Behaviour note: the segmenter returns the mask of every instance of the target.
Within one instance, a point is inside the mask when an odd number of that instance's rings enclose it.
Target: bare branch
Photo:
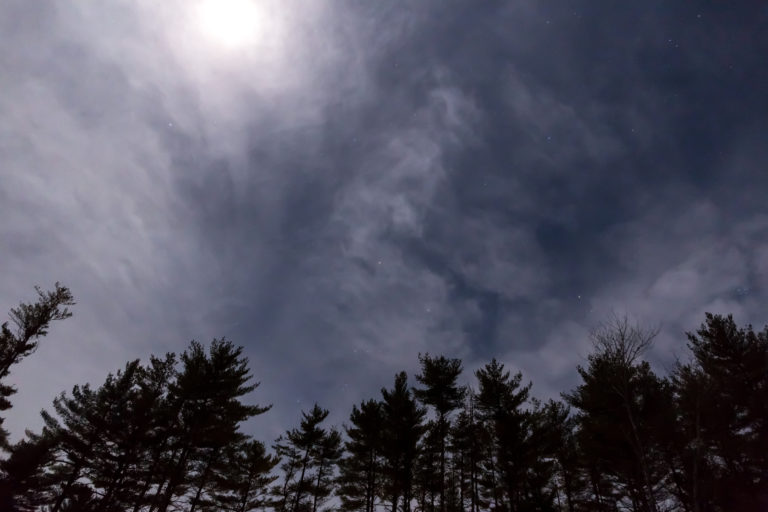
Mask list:
[[[654,340],[660,331],[660,326],[646,327],[637,322],[632,323],[627,315],[619,316],[614,314],[591,331],[590,336],[593,346],[596,352],[620,363],[626,366],[632,366],[642,354],[651,348]]]

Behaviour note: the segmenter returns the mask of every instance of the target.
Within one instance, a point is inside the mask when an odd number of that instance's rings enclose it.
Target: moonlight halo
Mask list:
[[[245,46],[255,42],[259,35],[265,20],[256,3],[251,0],[203,0],[196,6],[196,19],[202,32],[213,41],[225,47],[234,48]]]

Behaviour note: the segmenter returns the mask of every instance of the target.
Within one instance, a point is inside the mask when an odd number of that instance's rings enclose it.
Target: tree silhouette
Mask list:
[[[44,292],[39,287],[35,287],[38,297],[37,302],[30,304],[22,302],[17,308],[12,308],[9,314],[13,328],[6,322],[0,325],[0,411],[5,411],[11,408],[10,397],[17,392],[14,387],[3,383],[10,373],[11,367],[35,351],[39,343],[40,338],[47,334],[51,322],[68,318],[72,314],[67,307],[75,304],[73,297],[69,289],[56,282],[53,291]],[[0,417],[0,448],[8,449],[8,433],[2,426],[4,418]]]
[[[317,512],[318,508],[324,503],[333,492],[333,486],[336,481],[336,469],[343,452],[341,444],[341,434],[334,428],[325,432],[317,450],[314,454],[315,473],[312,491],[312,512]]]
[[[332,464],[339,458],[338,447],[341,442],[339,434],[333,430],[327,431],[319,426],[327,418],[329,411],[315,404],[309,412],[303,412],[299,428],[290,430],[275,445],[278,456],[287,460],[283,465],[284,477],[284,484],[278,505],[280,509],[295,512],[302,510],[310,510],[314,512],[319,504],[330,492],[327,485],[332,477],[328,464]]]
[[[155,495],[158,512],[165,512],[175,497],[183,495],[190,484],[195,491],[190,503],[190,512],[194,511],[206,488],[213,479],[212,468],[223,454],[227,444],[240,442],[244,437],[238,432],[238,424],[254,416],[266,412],[271,406],[264,407],[244,405],[239,398],[253,391],[259,384],[248,384],[251,378],[247,358],[242,356],[242,347],[235,347],[229,340],[213,340],[207,353],[202,345],[193,341],[188,349],[181,356],[182,369],[175,380],[169,384],[169,403],[174,414],[169,432],[172,439],[171,449],[174,454],[162,473],[162,478]]]
[[[23,471],[10,463],[21,454],[35,452],[42,465],[38,470],[50,484],[43,494],[50,512],[69,510],[132,511],[157,511],[186,502],[191,510],[198,508],[216,489],[218,472],[223,471],[223,460],[236,446],[247,447],[246,436],[238,431],[238,425],[254,415],[265,412],[268,408],[242,404],[240,397],[254,389],[242,350],[223,340],[213,340],[207,351],[194,341],[181,358],[182,368],[177,370],[175,356],[168,353],[164,359],[152,357],[145,367],[138,361],[129,362],[124,369],[108,376],[104,384],[94,389],[89,385],[75,386],[69,394],[63,393],[54,400],[52,413],[43,410],[44,432],[17,446],[9,460],[9,475],[16,482]]]
[[[524,481],[524,475],[528,468],[522,467],[522,457],[526,433],[525,429],[527,418],[521,407],[528,399],[531,385],[521,386],[522,373],[511,376],[509,372],[504,370],[504,365],[494,359],[475,373],[479,384],[479,391],[477,397],[477,407],[491,434],[491,451],[485,463],[485,484],[495,508],[506,506],[511,511],[519,510],[521,487]]]
[[[419,443],[425,430],[423,423],[426,411],[418,405],[408,388],[406,372],[401,372],[396,375],[393,390],[382,389],[382,408],[384,420],[382,426],[383,441],[382,451],[385,462],[385,484],[382,489],[383,499],[389,502],[391,512],[396,512],[401,498],[403,512],[410,512],[413,495],[414,468],[419,449]]]
[[[264,444],[241,432],[243,422],[270,409],[243,403],[243,397],[255,389],[242,349],[225,340],[215,340],[207,347],[193,341],[183,354],[131,361],[98,386],[78,385],[54,398],[52,411],[42,411],[43,429],[11,445],[4,430],[0,434],[6,457],[0,461],[0,510],[14,512],[172,512],[244,512],[259,509],[299,512],[320,512],[335,495],[342,510],[372,512],[384,505],[390,512],[433,511],[455,512],[491,510],[499,512],[557,511],[708,512],[768,509],[768,332],[738,327],[732,317],[708,314],[699,331],[687,335],[691,361],[677,364],[668,379],[655,374],[643,356],[656,333],[618,317],[592,331],[593,351],[586,366],[576,368],[581,382],[563,397],[567,403],[536,400],[519,372],[513,375],[495,359],[475,372],[477,391],[456,384],[461,372],[460,360],[420,355],[419,388],[409,389],[406,372],[396,374],[393,389],[381,388],[381,400],[367,400],[353,407],[344,433],[322,426],[330,412],[316,405],[303,415],[299,427],[288,431],[273,444],[276,456],[268,454]],[[34,350],[52,321],[70,317],[71,294],[57,283],[56,292],[39,292],[39,302],[12,310],[13,331],[6,322],[0,335],[0,380],[7,377],[12,366]],[[0,382],[0,410],[8,410],[13,388]],[[283,479],[272,473],[279,463]],[[434,412],[427,422],[427,406]]]
[[[216,475],[213,490],[208,498],[201,500],[201,509],[231,512],[244,512],[274,506],[269,493],[269,487],[278,477],[270,473],[279,462],[278,458],[267,454],[263,442],[252,440],[228,447],[222,470]]]
[[[347,454],[340,462],[339,493],[344,510],[355,511],[374,512],[377,498],[381,484],[383,437],[381,428],[384,420],[382,405],[374,400],[368,400],[361,403],[359,408],[354,405],[350,417],[350,425],[345,428],[347,440],[343,446]]]
[[[457,359],[449,359],[443,356],[433,357],[425,354],[419,356],[421,367],[421,373],[416,376],[416,380],[425,387],[413,390],[416,398],[424,404],[433,407],[438,418],[434,426],[438,452],[439,469],[437,486],[439,490],[440,510],[445,512],[446,441],[450,427],[450,414],[461,406],[466,389],[458,385],[457,381],[462,371],[461,361]]]
[[[0,461],[0,469],[5,477],[1,484],[3,488],[0,495],[0,504],[3,510],[34,510],[43,505],[50,503],[51,497],[54,491],[52,487],[55,481],[45,470],[55,457],[55,441],[47,436],[34,435],[28,432],[27,439],[22,440],[10,448],[10,455],[6,460]]]
[[[459,474],[457,484],[459,491],[459,510],[465,510],[468,503],[470,512],[476,512],[486,505],[480,500],[479,483],[481,478],[482,464],[485,454],[484,446],[489,440],[489,433],[480,419],[476,410],[476,396],[470,388],[465,399],[463,408],[458,415],[451,431],[451,442],[452,458],[456,461]]]
[[[680,499],[694,511],[723,510],[759,510],[768,507],[768,403],[765,398],[768,391],[768,328],[756,333],[751,326],[739,329],[731,316],[707,314],[705,321],[697,332],[688,334],[689,346],[693,355],[693,362],[678,367],[673,375],[678,426],[678,432],[681,437],[679,451],[687,477],[681,487]]]
[[[635,511],[657,512],[659,503],[666,499],[663,468],[657,464],[660,447],[653,427],[658,413],[656,405],[667,399],[668,387],[651,370],[647,362],[638,359],[649,346],[656,333],[631,324],[624,318],[612,321],[593,333],[595,352],[589,356],[588,368],[577,368],[584,383],[565,396],[567,401],[578,410],[580,437],[584,449],[595,458],[595,470],[600,473],[610,475],[615,481],[610,494],[605,496],[603,489],[596,492],[595,500],[599,505],[604,499],[629,502]],[[600,482],[594,482],[595,487],[603,487]]]

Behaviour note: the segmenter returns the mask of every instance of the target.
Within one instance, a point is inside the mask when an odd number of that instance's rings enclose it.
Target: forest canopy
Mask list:
[[[426,512],[620,511],[649,512],[768,511],[768,330],[737,325],[731,316],[707,314],[698,330],[687,334],[688,359],[677,363],[667,375],[656,374],[644,357],[657,331],[615,317],[592,332],[593,351],[578,369],[579,385],[562,393],[561,400],[537,401],[529,381],[494,358],[475,372],[472,385],[459,385],[463,361],[439,355],[418,354],[420,372],[411,378],[401,371],[377,395],[352,406],[347,421],[341,428],[325,424],[330,411],[317,404],[302,413],[300,423],[273,441],[256,439],[241,430],[245,421],[268,412],[271,406],[248,402],[257,386],[241,347],[221,338],[204,345],[193,340],[182,354],[170,353],[128,362],[97,386],[86,383],[58,395],[42,414],[44,428],[15,443],[0,429],[0,510],[62,512],[130,511],[134,512],[275,510],[281,512],[355,511]],[[13,308],[0,331],[0,415],[10,409],[15,388],[7,383],[14,366],[34,351],[55,321],[68,319],[74,300],[69,289],[57,283],[52,291],[38,290],[38,301]]]

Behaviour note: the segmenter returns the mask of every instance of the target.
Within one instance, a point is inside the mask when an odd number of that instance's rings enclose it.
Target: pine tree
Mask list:
[[[673,376],[682,458],[687,475],[686,481],[681,484],[683,501],[694,511],[717,510],[759,510],[768,506],[768,402],[765,398],[768,391],[768,328],[756,333],[751,326],[739,329],[732,317],[708,314],[705,321],[697,332],[688,334],[689,343],[694,359],[691,364],[680,365]]]
[[[393,390],[382,389],[382,409],[384,420],[382,426],[383,441],[382,448],[386,469],[383,476],[385,484],[382,488],[382,501],[389,502],[391,512],[396,512],[401,499],[403,512],[410,512],[413,497],[414,467],[418,454],[420,441],[424,432],[423,422],[426,411],[418,405],[408,388],[406,372],[401,372],[396,375]]]
[[[302,452],[284,435],[280,435],[274,443],[273,448],[279,460],[282,461],[280,468],[283,474],[281,483],[272,487],[271,491],[274,501],[275,510],[285,512],[289,510],[292,504],[291,496],[297,472],[301,466],[302,460]]]
[[[40,339],[47,334],[51,322],[68,318],[72,315],[67,307],[75,304],[70,290],[57,282],[53,291],[44,292],[38,287],[34,287],[38,295],[38,301],[32,304],[22,303],[16,308],[11,309],[10,316],[14,329],[9,328],[8,321],[0,325],[0,411],[5,411],[11,408],[9,397],[16,393],[16,388],[3,382],[9,376],[11,368],[36,350]],[[0,417],[0,448],[8,449],[8,433],[2,426],[4,418]]]
[[[60,453],[50,471],[55,474],[59,489],[53,499],[50,512],[58,512],[74,494],[76,485],[90,461],[93,444],[97,442],[101,433],[91,420],[96,415],[92,412],[95,408],[95,394],[88,384],[82,386],[74,385],[70,397],[62,393],[52,401],[56,416],[44,410],[41,413],[45,426],[42,435],[54,438],[58,441],[57,449]]]
[[[666,423],[674,427],[666,430],[666,448],[665,452],[674,485],[674,493],[678,501],[688,512],[716,511],[716,500],[718,495],[717,468],[714,461],[708,426],[710,415],[715,410],[711,382],[701,370],[690,364],[678,364],[671,378],[674,411],[671,419]]]
[[[6,460],[0,461],[0,469],[4,477],[0,480],[0,510],[32,511],[50,502],[55,482],[45,469],[52,463],[55,456],[56,440],[47,436],[35,435],[27,431],[27,438],[10,447],[10,455]]]
[[[230,447],[244,441],[244,436],[237,430],[240,422],[269,409],[241,404],[240,397],[257,387],[247,384],[250,378],[246,359],[241,356],[241,349],[224,340],[214,340],[207,352],[194,341],[181,358],[182,370],[175,369],[176,357],[170,353],[163,359],[152,357],[148,366],[141,366],[137,360],[127,364],[124,369],[108,376],[104,384],[94,390],[88,385],[74,387],[70,395],[63,393],[53,401],[54,414],[43,411],[44,436],[55,440],[55,457],[48,470],[58,489],[50,502],[51,512],[91,507],[101,510],[161,511],[186,499],[192,512],[212,487],[215,473],[221,469],[223,455]]]
[[[421,373],[416,376],[416,380],[425,387],[413,390],[416,398],[424,404],[433,407],[437,417],[435,435],[438,441],[439,459],[439,470],[437,486],[439,490],[440,508],[441,512],[445,512],[446,447],[446,441],[451,424],[450,414],[461,406],[466,389],[458,385],[457,381],[462,371],[461,361],[457,359],[448,359],[443,356],[433,357],[426,354],[418,356],[421,366]]]
[[[269,486],[279,477],[270,474],[280,459],[267,454],[263,443],[253,440],[249,440],[237,445],[228,447],[223,470],[214,477],[214,489],[210,496],[201,501],[201,509],[229,512],[246,512],[257,509],[274,506],[269,493]]]
[[[345,428],[347,439],[344,445],[346,455],[340,462],[339,492],[343,510],[354,511],[374,512],[377,496],[379,492],[382,468],[382,432],[383,414],[381,404],[374,400],[368,400],[361,403],[359,408],[354,405],[350,417],[350,425]]]
[[[143,424],[142,434],[137,441],[142,447],[142,459],[135,472],[136,485],[131,511],[137,512],[149,507],[153,501],[151,491],[157,480],[158,474],[172,459],[169,442],[172,438],[170,434],[175,419],[169,401],[169,385],[177,376],[176,364],[177,360],[175,353],[167,353],[164,358],[150,357],[149,364],[141,369],[141,376],[138,383],[139,391],[136,397],[136,410],[138,414],[137,422]]]
[[[264,407],[245,405],[239,399],[254,390],[259,384],[247,384],[251,379],[247,358],[242,356],[242,347],[235,347],[229,340],[215,340],[210,345],[207,353],[202,345],[193,341],[188,350],[181,355],[182,368],[175,380],[169,384],[169,403],[174,415],[171,419],[171,427],[168,432],[173,441],[169,447],[174,456],[162,471],[151,510],[166,512],[170,504],[190,491],[190,512],[194,511],[213,478],[211,469],[219,459],[229,443],[238,443],[243,439],[238,430],[239,424],[253,416],[266,412],[271,406]]]
[[[554,453],[555,471],[554,480],[557,487],[558,501],[562,510],[573,512],[583,510],[582,504],[587,484],[584,476],[582,456],[577,440],[576,430],[578,425],[576,418],[572,416],[567,406],[560,402],[550,404],[549,413],[552,417],[550,423],[554,429],[553,433],[555,445]]]
[[[440,432],[436,421],[430,420],[424,424],[424,435],[421,441],[414,467],[414,489],[420,510],[435,511],[435,504],[439,498],[441,490],[440,485],[440,456],[443,443],[440,437]]]
[[[649,346],[656,333],[631,324],[625,319],[616,319],[592,334],[596,352],[589,356],[589,367],[577,369],[584,382],[573,392],[564,396],[569,403],[578,410],[580,441],[585,451],[594,459],[593,468],[597,473],[610,476],[614,480],[611,491],[601,489],[595,500],[623,501],[635,511],[657,512],[659,503],[667,499],[664,467],[658,462],[663,459],[655,427],[657,411],[655,405],[664,400],[667,392],[664,382],[652,372],[647,362],[638,359]],[[602,482],[594,481],[596,487]]]
[[[63,394],[54,400],[55,416],[43,411],[45,425],[43,435],[56,440],[57,459],[50,469],[59,483],[59,494],[52,499],[51,508],[53,512],[66,509],[77,493],[81,498],[85,489],[90,489],[91,496],[88,501],[102,510],[127,510],[136,502],[142,468],[146,464],[147,442],[151,425],[150,419],[155,411],[140,400],[141,390],[139,384],[144,374],[137,360],[127,364],[124,370],[108,376],[104,384],[94,391],[88,386],[74,386],[71,396]]]
[[[302,418],[299,429],[292,429],[278,439],[275,448],[278,455],[285,460],[282,466],[284,473],[284,482],[278,504],[280,510],[295,512],[307,510],[311,511],[317,504],[316,497],[321,499],[320,495],[322,490],[313,479],[313,472],[320,469],[319,462],[326,463],[322,454],[324,450],[324,443],[329,443],[328,438],[332,435],[319,426],[327,417],[330,412],[315,404],[309,412],[302,411]],[[337,432],[334,436],[340,445],[340,437]]]
[[[317,512],[320,506],[325,503],[333,491],[333,486],[336,480],[336,470],[340,459],[343,453],[341,442],[341,434],[334,428],[325,432],[317,450],[314,455],[315,474],[313,476],[312,499],[312,512]]]
[[[147,424],[144,420],[145,414],[152,412],[139,410],[137,400],[139,392],[140,367],[138,360],[127,364],[124,370],[119,372],[115,376],[109,375],[106,381],[96,392],[96,414],[101,435],[100,441],[92,446],[90,461],[83,474],[97,491],[99,496],[99,507],[104,510],[122,510],[130,506],[137,483],[135,479],[137,469],[142,460],[144,450],[141,442],[146,435]]]
[[[504,365],[493,359],[488,365],[476,371],[479,387],[477,399],[477,407],[492,436],[490,456],[486,461],[486,472],[485,481],[495,508],[504,506],[511,511],[519,510],[525,469],[522,465],[522,456],[526,433],[525,429],[526,415],[521,406],[528,400],[530,385],[521,387],[522,375],[519,373],[512,377],[509,372],[504,370]]]
[[[561,437],[563,428],[568,416],[568,410],[560,403],[551,400],[544,404],[532,398],[530,408],[524,412],[523,441],[520,459],[521,465],[525,469],[523,473],[523,486],[520,496],[519,510],[537,510],[541,511],[554,510],[556,501],[559,497],[559,487],[556,476],[557,466],[556,460],[562,441]]]
[[[468,389],[463,408],[457,417],[451,432],[451,442],[452,458],[456,461],[459,474],[458,479],[460,510],[466,510],[468,506],[469,512],[478,512],[481,508],[485,508],[485,503],[481,501],[479,489],[481,466],[484,455],[484,445],[488,438],[488,434],[478,416],[475,408],[476,396],[472,389]]]

